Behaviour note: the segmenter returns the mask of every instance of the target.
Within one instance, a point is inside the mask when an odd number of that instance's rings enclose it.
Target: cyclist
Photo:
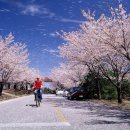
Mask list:
[[[39,89],[40,89],[40,97],[42,100],[42,80],[39,79],[41,78],[37,78],[35,82],[34,81],[32,89],[34,92],[35,98],[36,100],[36,95]]]

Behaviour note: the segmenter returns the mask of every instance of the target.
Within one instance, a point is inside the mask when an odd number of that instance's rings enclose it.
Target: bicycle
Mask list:
[[[38,89],[35,95],[36,106],[39,107],[40,107],[41,98],[40,89]]]

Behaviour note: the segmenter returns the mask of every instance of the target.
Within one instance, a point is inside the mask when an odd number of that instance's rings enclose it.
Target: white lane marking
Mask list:
[[[53,127],[54,126],[71,126],[69,122],[55,122],[47,123],[49,122],[46,122],[42,123],[0,123],[0,128],[3,128],[7,127],[5,128],[10,127],[44,127],[45,125],[45,127],[49,126]]]

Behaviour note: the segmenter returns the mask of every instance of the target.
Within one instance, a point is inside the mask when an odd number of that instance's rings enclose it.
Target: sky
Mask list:
[[[96,18],[97,18],[102,14],[100,13],[104,13],[109,16],[110,15],[108,9],[109,11],[110,6],[116,7],[118,5],[118,1],[122,2],[128,13],[130,13],[130,1],[128,0],[0,0],[0,35],[4,37],[5,38],[11,31],[15,38],[16,43],[17,42],[21,42],[26,44],[30,55],[29,54],[30,63],[30,67],[35,68],[40,70],[41,74],[45,75],[43,76],[48,76],[53,68],[58,66],[60,62],[64,60],[59,57],[52,52],[58,52],[58,46],[63,44],[64,42],[61,38],[56,35],[56,32],[61,32],[61,30],[66,31],[64,32],[69,32],[77,30],[80,28],[80,24],[86,21],[82,14],[82,10],[88,11],[86,10],[90,9],[93,13],[94,10],[96,13]]]

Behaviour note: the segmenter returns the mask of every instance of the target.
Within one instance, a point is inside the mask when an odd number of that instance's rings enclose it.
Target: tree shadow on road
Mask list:
[[[51,102],[55,103],[56,106],[62,108],[79,109],[84,111],[81,111],[80,110],[80,114],[94,116],[92,115],[99,117],[107,119],[112,119],[110,120],[94,120],[89,123],[90,124],[115,124],[126,123],[130,123],[130,110],[124,110],[120,108],[112,107],[102,104],[95,103],[88,100],[83,101],[79,101],[73,100],[71,101],[63,98],[59,99],[53,98],[55,99],[47,99],[46,98],[47,102]],[[87,111],[85,113],[84,109],[85,110]],[[114,119],[116,118],[116,120],[112,120]]]
[[[120,124],[124,123],[122,124],[126,123],[130,123],[130,121],[115,121],[101,120],[93,120],[90,122],[84,122],[85,124],[90,125],[96,125],[101,124],[99,125],[106,124]]]

